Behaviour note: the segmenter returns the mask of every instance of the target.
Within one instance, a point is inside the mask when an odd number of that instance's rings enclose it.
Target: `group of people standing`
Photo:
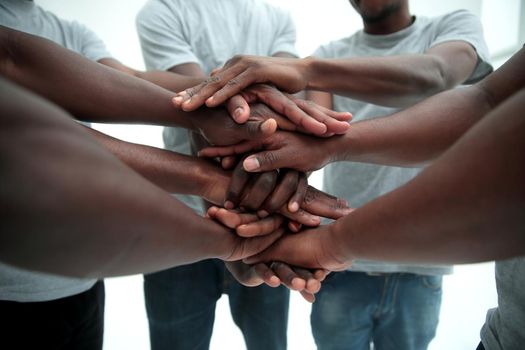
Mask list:
[[[148,0],[135,18],[147,71],[136,71],[113,58],[99,38],[81,23],[65,21],[29,0],[5,0],[0,3],[2,99],[4,139],[2,205],[6,208],[0,256],[0,320],[5,337],[24,345],[51,348],[101,349],[103,340],[104,302],[103,277],[144,272],[144,289],[152,349],[209,349],[217,300],[227,292],[234,322],[241,329],[248,349],[286,349],[289,290],[297,290],[312,303],[311,327],[318,349],[426,349],[436,333],[442,297],[442,275],[450,274],[454,263],[495,260],[500,307],[488,313],[478,349],[519,349],[525,337],[524,259],[525,161],[525,94],[525,54],[522,50],[493,74],[480,20],[464,9],[431,19],[410,14],[408,0],[349,0],[363,20],[363,30],[320,47],[309,57],[300,59],[295,49],[296,31],[290,13],[259,0]],[[164,125],[164,150],[118,141],[70,120],[85,122],[128,122]],[[323,193],[307,185],[307,173],[324,167]],[[14,152],[21,144],[33,149]]]

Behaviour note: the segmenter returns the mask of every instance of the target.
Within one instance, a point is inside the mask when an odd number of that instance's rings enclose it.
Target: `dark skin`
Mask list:
[[[145,178],[168,192],[186,194],[197,195],[211,203],[220,204],[224,203],[227,188],[232,176],[231,171],[224,170],[216,164],[169,151],[147,146],[129,143],[110,137],[92,129],[86,128],[88,132],[107,149],[117,156],[122,161]],[[274,287],[282,283],[291,289],[299,291],[307,301],[311,302],[315,300],[314,294],[318,291],[326,273],[323,271],[307,272],[297,268],[280,266],[276,271],[271,269],[265,264],[255,264],[252,268],[240,262],[229,262],[225,265],[243,285],[252,286],[264,283]],[[326,215],[335,219],[347,214],[347,209],[341,206],[340,200],[309,187],[306,193],[306,198],[317,197],[314,201],[300,199],[302,210],[290,212],[285,204],[280,210],[284,215],[305,225],[314,226],[319,224],[319,219],[316,215]],[[235,231],[241,237],[253,237],[271,234],[278,229],[283,221],[283,215],[274,215],[261,220],[257,215],[249,214],[243,214],[237,222],[238,216],[232,218],[228,216],[223,220],[224,214],[216,216],[212,215],[207,217],[216,219]],[[257,197],[262,189],[255,187],[246,193]],[[275,193],[280,193],[278,188]]]
[[[215,163],[153,147],[126,142],[110,137],[92,129],[86,128],[87,132],[93,136],[97,141],[131,168],[148,180],[168,192],[173,193],[196,195],[201,197],[214,204],[221,205],[226,197],[228,185],[232,177],[232,172],[223,169]],[[305,195],[299,206],[304,212],[291,213],[285,204],[275,210],[292,219],[311,226],[318,224],[319,218],[315,215],[321,215],[336,219],[347,214],[349,210],[343,201],[311,187],[307,188]],[[251,191],[246,192],[244,196],[260,197],[259,190],[256,185]],[[256,229],[256,225],[252,225],[251,229]],[[310,200],[314,196],[316,200]]]
[[[299,235],[286,235],[261,255],[245,260],[249,263],[278,260],[301,266],[335,270],[347,268],[353,259],[370,259],[400,262],[453,264],[505,259],[525,254],[524,214],[525,208],[525,120],[522,113],[525,108],[525,51],[523,48],[498,70],[479,83],[468,88],[441,93],[389,118],[378,119],[370,122],[387,124],[380,135],[362,133],[356,146],[361,162],[370,159],[379,164],[383,160],[388,164],[406,164],[407,159],[434,161],[409,183],[372,201],[331,225],[303,232]],[[378,146],[368,141],[383,141]],[[386,144],[395,150],[388,152]]]
[[[149,117],[148,122],[189,127],[199,131],[212,142],[229,142],[239,137],[263,136],[274,131],[275,125],[274,121],[268,119],[270,114],[264,106],[251,109],[260,119],[255,118],[243,125],[238,125],[223,111],[206,112],[206,116],[192,115],[174,110],[170,104],[164,102],[170,100],[173,94],[156,86],[130,76],[132,75],[164,84],[169,82],[168,76],[176,82],[175,75],[163,72],[149,72],[145,73],[127,72],[123,74],[87,60],[46,40],[5,28],[1,26],[0,35],[5,45],[1,54],[3,73],[11,79],[42,93],[47,97],[56,101],[85,120],[96,121],[129,122],[141,122],[145,114]],[[148,154],[129,150],[121,144],[115,151],[120,152],[119,156],[132,154],[139,159]],[[120,68],[118,61],[106,60],[105,64]],[[188,84],[189,78],[181,79],[179,84]],[[221,124],[225,127],[222,133],[216,126]],[[49,89],[45,86],[51,82],[55,89]],[[40,52],[39,59],[33,52]],[[94,99],[98,103],[89,103]],[[228,134],[234,138],[228,140]]]
[[[450,88],[466,80],[471,74],[477,64],[477,55],[473,47],[463,41],[450,41],[430,47],[425,53],[383,57],[374,57],[335,59],[321,59],[310,56],[304,59],[272,58],[252,56],[235,56],[220,70],[215,73],[213,80],[204,82],[179,94],[176,100],[184,110],[193,110],[204,104],[211,106],[217,106],[228,98],[254,83],[271,83],[285,91],[293,93],[307,89],[329,92],[380,105],[395,107],[406,107],[436,93]],[[408,26],[412,21],[409,11],[407,1],[381,0],[362,0],[353,4],[363,16],[376,17],[377,21],[367,21],[363,18],[365,29],[369,34],[386,34],[398,31]]]
[[[2,27],[0,31],[0,38],[6,44],[0,58],[4,64],[0,70],[4,75],[59,104],[74,114],[82,120],[96,122],[114,122],[141,123],[145,122],[163,125],[175,125],[188,128],[200,134],[207,141],[213,144],[232,144],[244,139],[265,137],[274,132],[276,127],[276,120],[285,127],[296,128],[283,118],[270,109],[261,104],[252,106],[250,119],[247,123],[240,125],[233,121],[224,110],[202,110],[192,113],[181,112],[173,108],[170,103],[173,93],[145,81],[92,62],[47,40]],[[39,52],[38,58],[33,52]],[[48,88],[52,82],[53,89]],[[183,83],[190,79],[186,77]]]
[[[306,192],[316,190],[307,186],[306,177],[300,177],[304,181],[299,181],[298,171],[287,171],[280,175],[273,171],[260,174],[250,174],[243,171],[241,162],[234,170],[228,188],[224,202],[225,207],[232,208],[239,206],[244,209],[258,210],[259,216],[247,213],[227,212],[223,209],[211,207],[206,215],[235,230],[240,236],[251,236],[271,233],[283,224],[283,215],[268,215],[276,212],[281,208],[281,212],[290,218],[294,218],[301,224],[317,226],[320,222],[318,218],[299,208],[299,203],[303,203]],[[285,264],[279,264],[279,269],[272,269],[264,264],[258,264],[251,266],[240,263],[226,263],[226,266],[239,282],[247,286],[260,285],[261,278],[270,286],[278,286],[281,280],[287,287],[299,291],[306,300],[312,303],[315,299],[314,294],[320,289],[320,283],[326,274],[323,270],[319,270],[314,273],[302,269],[291,267]],[[256,95],[264,98],[266,91],[277,91],[273,87],[261,85],[243,93],[242,96],[234,96],[226,104],[228,110],[235,120],[242,123],[246,122],[245,114],[251,110],[246,103],[257,100]],[[317,128],[310,118],[299,108],[301,100],[295,99],[297,105],[290,103],[286,104],[292,109],[280,111],[296,117],[296,123],[303,132],[307,132],[308,127]],[[169,69],[172,73],[201,77],[206,75],[198,63],[187,63],[175,66]],[[331,131],[348,129],[348,123],[331,123],[329,118],[323,117],[321,113],[312,114],[328,125],[318,132],[325,132],[327,127]],[[207,145],[206,140],[192,132],[191,137],[192,145],[199,149]],[[276,53],[277,57],[291,57],[286,53]],[[291,102],[292,98],[281,94],[282,99]],[[285,205],[289,199],[292,204],[291,209]],[[296,129],[295,125],[290,122],[289,129]],[[227,159],[221,163],[227,167]],[[334,129],[338,124],[344,128]],[[304,128],[301,123],[309,124]],[[315,199],[314,204],[319,201]],[[343,114],[343,118],[348,117]]]
[[[229,261],[237,260],[267,246],[279,236],[280,232],[253,238],[242,238],[219,224],[199,217],[167,193],[134,172],[97,143],[72,117],[56,106],[24,89],[2,79],[0,85],[4,94],[0,95],[1,118],[0,143],[2,178],[0,192],[2,230],[0,236],[0,255],[3,262],[31,269],[73,276],[98,278],[110,276],[154,271],[207,258],[218,258]]]
[[[244,138],[264,137],[274,132],[277,125],[274,120],[254,120],[242,125],[237,124],[230,118],[225,110],[201,110],[194,113],[186,113],[173,108],[171,101],[173,93],[153,84],[86,59],[47,40],[0,26],[0,40],[5,44],[0,54],[1,65],[0,73],[15,82],[26,87],[61,106],[81,120],[93,122],[132,123],[144,123],[179,126],[198,132],[214,144],[229,144]]]
[[[410,14],[408,1],[404,0],[349,0],[350,3],[362,18],[364,30],[366,33],[379,35],[387,34],[399,31],[407,27],[413,22],[413,18]]]
[[[0,30],[0,37],[6,44],[0,54],[0,58],[4,63],[0,71],[14,81],[26,86],[59,104],[85,121],[126,122],[143,122],[147,115],[147,122],[165,125],[175,125],[187,127],[200,133],[207,140],[214,144],[227,144],[251,137],[264,137],[274,132],[276,126],[274,118],[283,119],[263,105],[251,106],[252,116],[250,121],[242,125],[235,123],[224,110],[203,111],[192,114],[175,110],[169,102],[174,94],[157,86],[87,60],[49,41],[3,27]],[[42,53],[38,57],[44,57],[48,60],[37,59],[34,51]],[[47,88],[52,82],[54,89]],[[121,146],[118,151],[126,151]]]

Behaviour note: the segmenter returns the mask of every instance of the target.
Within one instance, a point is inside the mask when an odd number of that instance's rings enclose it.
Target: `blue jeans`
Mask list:
[[[214,322],[216,303],[224,291],[229,295],[232,317],[235,323],[241,330],[249,350],[286,349],[286,344],[289,298],[289,290],[284,287],[272,288],[265,285],[257,287],[245,287],[238,283],[225,268],[223,261],[213,259],[170,269],[144,276],[144,292],[149,323],[151,350],[176,350],[197,350],[209,348]]]
[[[333,275],[323,283],[321,290],[316,296],[316,301],[312,306],[311,321],[313,335],[319,350],[337,349],[354,350],[369,350],[372,342],[375,350],[420,350],[427,349],[428,345],[435,335],[440,313],[442,290],[442,276],[427,276],[403,273],[372,275],[366,273],[345,271]]]

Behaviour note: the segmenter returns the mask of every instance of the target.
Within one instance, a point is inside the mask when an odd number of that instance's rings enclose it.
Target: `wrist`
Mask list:
[[[196,195],[201,197],[207,201],[217,205],[223,205],[226,197],[226,190],[229,184],[230,176],[228,172],[224,170],[218,165],[211,164],[211,161],[203,160],[199,160],[196,165],[195,170],[195,176],[197,187],[197,191]]]
[[[358,161],[361,153],[361,144],[360,140],[361,138],[359,128],[356,123],[350,124],[350,128],[344,135],[331,137],[328,143],[327,150],[329,157],[329,162],[352,161]]]
[[[312,84],[316,80],[315,75],[314,65],[315,65],[316,58],[312,56],[308,56],[297,61],[299,62],[299,72],[305,81],[306,85],[305,90],[309,89],[313,89]]]
[[[307,89],[311,90],[324,91],[329,92],[325,83],[324,78],[330,70],[326,69],[327,62],[324,59],[312,56],[304,58],[304,67],[305,65],[304,71],[307,81]]]
[[[352,251],[353,246],[351,238],[353,237],[351,230],[347,227],[348,225],[343,224],[343,221],[347,221],[347,219],[340,219],[329,225],[328,226],[328,231],[329,239],[332,243],[332,247],[330,247],[331,254],[333,259],[341,266],[345,267],[349,267],[355,257],[353,250]],[[348,218],[351,214],[345,217]]]

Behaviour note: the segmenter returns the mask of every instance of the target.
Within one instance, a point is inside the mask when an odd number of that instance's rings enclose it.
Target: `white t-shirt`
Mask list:
[[[482,26],[478,18],[464,9],[434,18],[417,17],[412,25],[400,31],[386,35],[370,35],[361,30],[349,37],[321,46],[313,55],[324,58],[335,58],[377,56],[387,56],[423,53],[430,48],[443,42],[460,40],[468,43],[474,47],[479,57],[478,65],[466,83],[477,81],[491,72],[492,68],[487,62],[489,55],[483,36]],[[421,169],[395,167],[351,162],[330,163],[324,170],[323,189],[327,192],[347,200],[352,207],[360,207],[369,201],[390,191],[406,183],[419,173]],[[412,265],[359,260],[354,262],[351,269],[357,271],[389,273],[394,272],[405,272],[429,275],[438,275],[452,272],[450,267],[446,266]],[[333,95],[333,108],[338,111],[348,111],[353,113],[353,121],[357,121],[389,115],[400,109],[381,106],[340,96]]]
[[[198,63],[207,75],[215,68],[221,67],[227,60],[237,54],[247,54],[269,56],[282,52],[297,56],[295,48],[296,32],[291,16],[285,11],[258,0],[149,0],[137,15],[136,23],[146,67],[150,69],[165,70],[184,63]],[[191,154],[189,139],[187,130],[179,128],[165,128],[163,135],[166,148],[180,153]],[[180,196],[176,196],[196,211],[202,214],[202,200],[194,196]]]
[[[525,338],[525,257],[518,257],[502,261],[496,261],[495,265],[496,283],[498,295],[498,307],[490,310],[487,313],[486,321],[481,331],[481,336],[482,342],[486,350],[520,350],[524,348]]]
[[[76,52],[91,60],[97,61],[103,58],[111,57],[104,44],[92,31],[77,22],[71,22],[63,20],[50,12],[44,10],[31,1],[21,0],[1,0],[0,5],[0,25],[49,39],[66,48]],[[68,278],[24,270],[0,263],[0,300],[6,300],[22,302],[48,301],[74,295],[90,289],[96,281],[92,279],[82,279]]]

